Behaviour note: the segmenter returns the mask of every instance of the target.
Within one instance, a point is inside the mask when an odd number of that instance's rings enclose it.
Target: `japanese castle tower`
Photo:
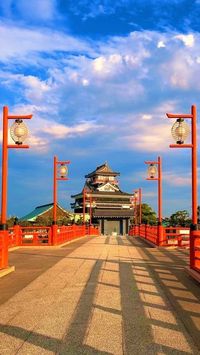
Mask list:
[[[70,196],[76,200],[72,205],[75,213],[83,213],[84,199],[84,190],[85,192],[85,211],[91,215],[92,219],[92,223],[99,225],[101,234],[108,235],[114,233],[120,235],[128,234],[128,229],[130,224],[130,220],[133,220],[133,211],[130,200],[132,194],[120,191],[119,184],[117,177],[121,173],[112,171],[107,162],[102,165],[97,167],[94,171],[85,176],[86,180],[82,192],[72,196]]]

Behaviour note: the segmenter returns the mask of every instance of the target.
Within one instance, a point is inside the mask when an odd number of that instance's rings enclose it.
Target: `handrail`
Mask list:
[[[91,225],[87,227],[84,225],[77,225],[64,226],[22,226],[16,225],[8,230],[8,242],[9,248],[17,246],[38,246],[57,245],[79,238],[86,235],[90,235],[97,236],[99,235],[99,231],[98,227]],[[53,228],[56,228],[55,238],[52,238],[53,234]],[[0,241],[0,249],[2,248],[1,245],[1,238]],[[1,266],[1,260],[0,262],[0,268]]]
[[[133,235],[138,236],[158,246],[158,245],[166,247],[168,246],[172,246],[176,245],[182,247],[187,247],[189,246],[189,242],[190,230],[188,227],[179,227],[181,226],[175,227],[162,227],[161,226],[163,235],[162,242],[161,244],[157,244],[159,243],[158,236],[158,226],[153,226],[145,224],[146,225],[142,224],[143,225],[133,226],[130,230],[128,235],[135,236]]]

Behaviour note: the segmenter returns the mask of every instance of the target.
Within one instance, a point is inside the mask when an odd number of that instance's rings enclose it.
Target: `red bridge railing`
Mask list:
[[[99,235],[99,231],[98,227],[91,226],[87,227],[83,225],[58,226],[52,226],[48,227],[42,226],[34,226],[22,227],[17,225],[12,228],[9,228],[8,243],[9,248],[20,246],[39,246],[58,245],[74,239],[88,235],[94,236]],[[2,248],[2,242],[0,237],[0,248]]]
[[[0,269],[4,269],[8,262],[4,259],[7,254],[3,251],[9,248],[24,246],[42,246],[59,245],[78,238],[88,235],[93,236],[99,236],[99,231],[98,227],[92,225],[87,227],[85,225],[55,226],[46,227],[44,226],[32,226],[24,227],[17,225],[13,227],[8,229],[8,236],[9,237],[5,238],[5,233],[0,232]]]
[[[155,245],[160,246],[170,246],[189,247],[189,245],[190,229],[185,227],[173,227],[153,226],[147,225],[142,224],[142,225],[132,227],[129,232],[129,235],[134,236],[138,236],[144,239],[145,239]],[[159,236],[160,230],[162,234],[162,238],[159,238]]]
[[[191,265],[192,263],[192,267],[196,272],[197,270],[200,274],[200,236],[198,235],[197,235],[193,238],[195,238],[194,243],[194,255],[191,255],[192,260]]]
[[[190,247],[190,265],[191,269],[197,271],[200,275],[200,237],[198,234],[194,235],[194,248],[191,248],[190,245],[191,238],[190,237],[190,229],[186,227],[174,227],[152,226],[146,225],[142,224],[142,225],[133,226],[129,231],[129,236],[137,236],[141,238],[146,240],[152,244],[156,246],[169,247],[169,246],[186,247]],[[160,239],[159,234],[161,232],[162,235]],[[200,276],[196,278],[200,280]]]

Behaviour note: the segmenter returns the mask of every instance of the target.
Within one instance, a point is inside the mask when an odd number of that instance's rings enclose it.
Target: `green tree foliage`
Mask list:
[[[145,203],[143,203],[142,206],[142,223],[144,223],[152,225],[156,225],[157,221],[156,214],[151,207],[151,206]],[[138,208],[139,210],[139,207]]]
[[[43,216],[38,216],[35,223],[34,223],[35,225],[44,226],[51,226],[53,222],[53,218],[48,216],[49,217]],[[73,223],[73,220],[70,219],[70,217],[68,217],[62,216],[64,217],[59,217],[57,220],[57,225],[68,225]]]
[[[13,226],[15,223],[17,219],[17,217],[16,216],[12,216],[8,218],[7,221],[8,228],[13,227]]]
[[[167,226],[166,227],[170,226],[170,218],[168,217],[164,217],[162,221],[163,226]]]
[[[191,219],[189,218],[189,214],[187,210],[179,210],[181,211],[176,211],[175,213],[171,215],[169,219],[171,227],[172,226],[189,226],[191,223]]]
[[[73,220],[69,217],[61,217],[63,218],[59,218],[57,222],[58,222],[58,225],[69,225],[73,224]]]

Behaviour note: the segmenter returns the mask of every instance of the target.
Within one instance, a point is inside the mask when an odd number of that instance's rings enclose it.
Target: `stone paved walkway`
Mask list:
[[[184,250],[168,250],[151,248],[138,238],[112,237],[106,237],[87,238],[61,249],[37,250],[21,249],[11,252],[11,260],[15,261],[17,272],[0,279],[0,290],[9,289],[0,296],[0,355],[18,354],[22,355],[43,354],[120,354],[140,355],[159,354],[200,354],[200,286],[185,273],[184,268],[187,262],[188,253]],[[12,282],[15,287],[12,291]]]

